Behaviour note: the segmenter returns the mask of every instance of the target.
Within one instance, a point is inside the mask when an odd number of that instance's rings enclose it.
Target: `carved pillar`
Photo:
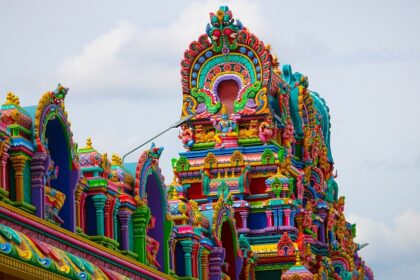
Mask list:
[[[118,224],[117,217],[120,205],[120,203],[119,199],[116,199],[114,206],[113,213],[113,227],[112,236],[115,241],[119,240],[118,239]]]
[[[278,219],[278,209],[273,209],[272,212],[273,219],[274,223],[274,226],[277,227],[279,226]]]
[[[106,201],[106,203],[104,209],[104,214],[105,230],[104,235],[111,238],[111,217],[113,217],[111,212],[112,206],[111,208],[112,202],[112,201],[109,197]]]
[[[208,280],[209,271],[208,262],[209,251],[205,249],[204,249],[201,254],[201,274],[202,280]]]
[[[36,152],[32,158],[31,167],[32,199],[32,203],[36,208],[36,215],[43,219],[45,214],[44,207],[44,189],[45,183],[44,179],[47,168],[46,163],[48,156],[45,152]]]
[[[133,214],[133,219],[134,241],[134,252],[138,255],[137,260],[142,263],[147,264],[146,251],[146,229],[150,219],[150,209],[147,205],[143,205],[137,207]]]
[[[295,220],[294,222],[295,219],[296,209],[292,209],[290,219],[290,226],[293,226],[294,228],[295,224]]]
[[[239,213],[241,218],[242,223],[242,227],[241,230],[244,231],[249,231],[248,227],[247,226],[247,218],[249,214],[249,212],[247,211],[242,211]]]
[[[76,226],[81,229],[82,229],[82,220],[81,222],[82,212],[81,203],[83,191],[83,185],[79,185],[81,184],[77,185],[75,193],[75,202],[76,220]]]
[[[192,261],[192,276],[196,278],[198,278],[198,251],[200,247],[198,243],[194,243],[193,247],[192,248],[192,255],[191,253]]]
[[[283,210],[284,212],[285,222],[285,226],[290,226],[290,218],[291,210],[289,209],[285,209]]]
[[[272,210],[267,210],[265,211],[267,222],[267,223],[266,227],[270,227],[270,229],[273,225],[272,218]]]
[[[80,214],[81,230],[82,228],[83,232],[86,232],[86,222],[85,211],[86,199],[87,195],[86,193],[82,193],[80,200]]]
[[[283,209],[281,208],[279,209],[278,210],[278,226],[283,226]]]
[[[0,144],[0,150],[0,189],[1,187],[0,194],[4,193],[3,194],[7,197],[9,193],[7,189],[6,180],[6,176],[8,176],[6,168],[7,166],[7,161],[9,157],[9,155],[7,152],[10,146],[9,145],[6,141],[6,140]]]
[[[209,259],[209,266],[210,280],[219,280],[221,279],[222,271],[222,266],[224,261],[225,255],[225,249],[221,247],[214,247],[210,254]]]
[[[176,234],[174,231],[172,231],[169,240],[169,245],[170,263],[170,269],[174,271],[175,271],[175,260],[174,249]]]
[[[16,196],[16,201],[19,202],[24,202],[24,170],[25,164],[27,159],[24,157],[20,155],[13,155],[9,158],[11,159],[13,168],[14,168],[15,174],[16,190],[15,188]]]
[[[121,249],[124,250],[129,250],[129,239],[128,224],[130,217],[131,213],[128,211],[119,211],[119,213],[118,215],[120,220],[121,228]]]
[[[190,240],[182,240],[181,242],[180,240],[183,249],[184,251],[185,269],[186,275],[188,277],[192,277],[192,254],[191,256],[193,246],[193,242]]]
[[[104,194],[99,194],[92,196],[92,197],[96,211],[96,217],[97,231],[97,235],[99,235],[103,236],[104,234],[104,210],[107,198]]]

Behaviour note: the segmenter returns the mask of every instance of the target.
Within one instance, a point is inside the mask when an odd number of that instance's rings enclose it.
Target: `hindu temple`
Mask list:
[[[165,179],[158,164],[164,149],[152,143],[133,163],[125,163],[121,156],[108,154],[95,148],[95,138],[79,144],[73,142],[73,135],[65,104],[65,97],[72,92],[60,83],[56,89],[45,92],[34,106],[22,107],[18,95],[8,92],[0,111],[0,279],[201,279],[205,280],[238,279],[248,280],[263,279],[349,279],[374,280],[373,273],[358,253],[366,244],[355,243],[356,227],[346,220],[344,213],[345,199],[339,192],[330,140],[331,126],[329,109],[325,100],[316,92],[310,89],[308,78],[288,65],[280,65],[270,46],[262,42],[241,23],[225,5],[212,14],[204,34],[188,46],[181,61],[180,112],[179,140],[183,147],[178,157],[172,160],[173,176]]]

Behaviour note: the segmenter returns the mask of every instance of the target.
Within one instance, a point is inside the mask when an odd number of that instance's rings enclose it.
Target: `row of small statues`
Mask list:
[[[217,143],[219,148],[224,148],[224,139],[229,138],[238,139],[252,139],[259,138],[264,145],[275,139],[277,132],[277,128],[273,121],[272,116],[268,116],[260,123],[256,120],[251,120],[248,128],[241,128],[238,133],[236,132],[237,126],[237,121],[238,117],[234,115],[231,116],[225,113],[225,114],[218,115],[211,118],[212,123],[216,131],[211,130],[209,131],[204,129],[202,125],[197,125],[194,130],[184,123],[181,127],[181,131],[178,137],[182,142],[186,149],[190,149],[195,144],[213,142],[213,141]],[[282,134],[283,142],[289,144],[285,146],[289,146],[294,142],[293,131],[293,126],[289,123]]]

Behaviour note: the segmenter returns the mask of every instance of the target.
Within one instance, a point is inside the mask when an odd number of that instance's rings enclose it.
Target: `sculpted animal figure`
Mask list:
[[[239,138],[243,139],[247,139],[254,138],[258,137],[258,121],[256,120],[251,120],[250,124],[248,129],[241,129],[239,133]]]

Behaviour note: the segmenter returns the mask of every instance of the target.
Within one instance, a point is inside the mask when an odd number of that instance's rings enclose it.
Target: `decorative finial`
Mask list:
[[[222,104],[220,111],[220,114],[227,114],[227,109],[225,104]]]
[[[14,93],[10,91],[10,92],[7,93],[6,99],[6,103],[3,105],[11,105],[20,106],[20,102],[19,97],[14,94]]]
[[[92,149],[92,142],[90,137],[88,137],[86,141],[86,148],[91,149]]]
[[[117,166],[122,166],[122,161],[121,157],[116,154],[113,154],[112,157],[112,165]]]

